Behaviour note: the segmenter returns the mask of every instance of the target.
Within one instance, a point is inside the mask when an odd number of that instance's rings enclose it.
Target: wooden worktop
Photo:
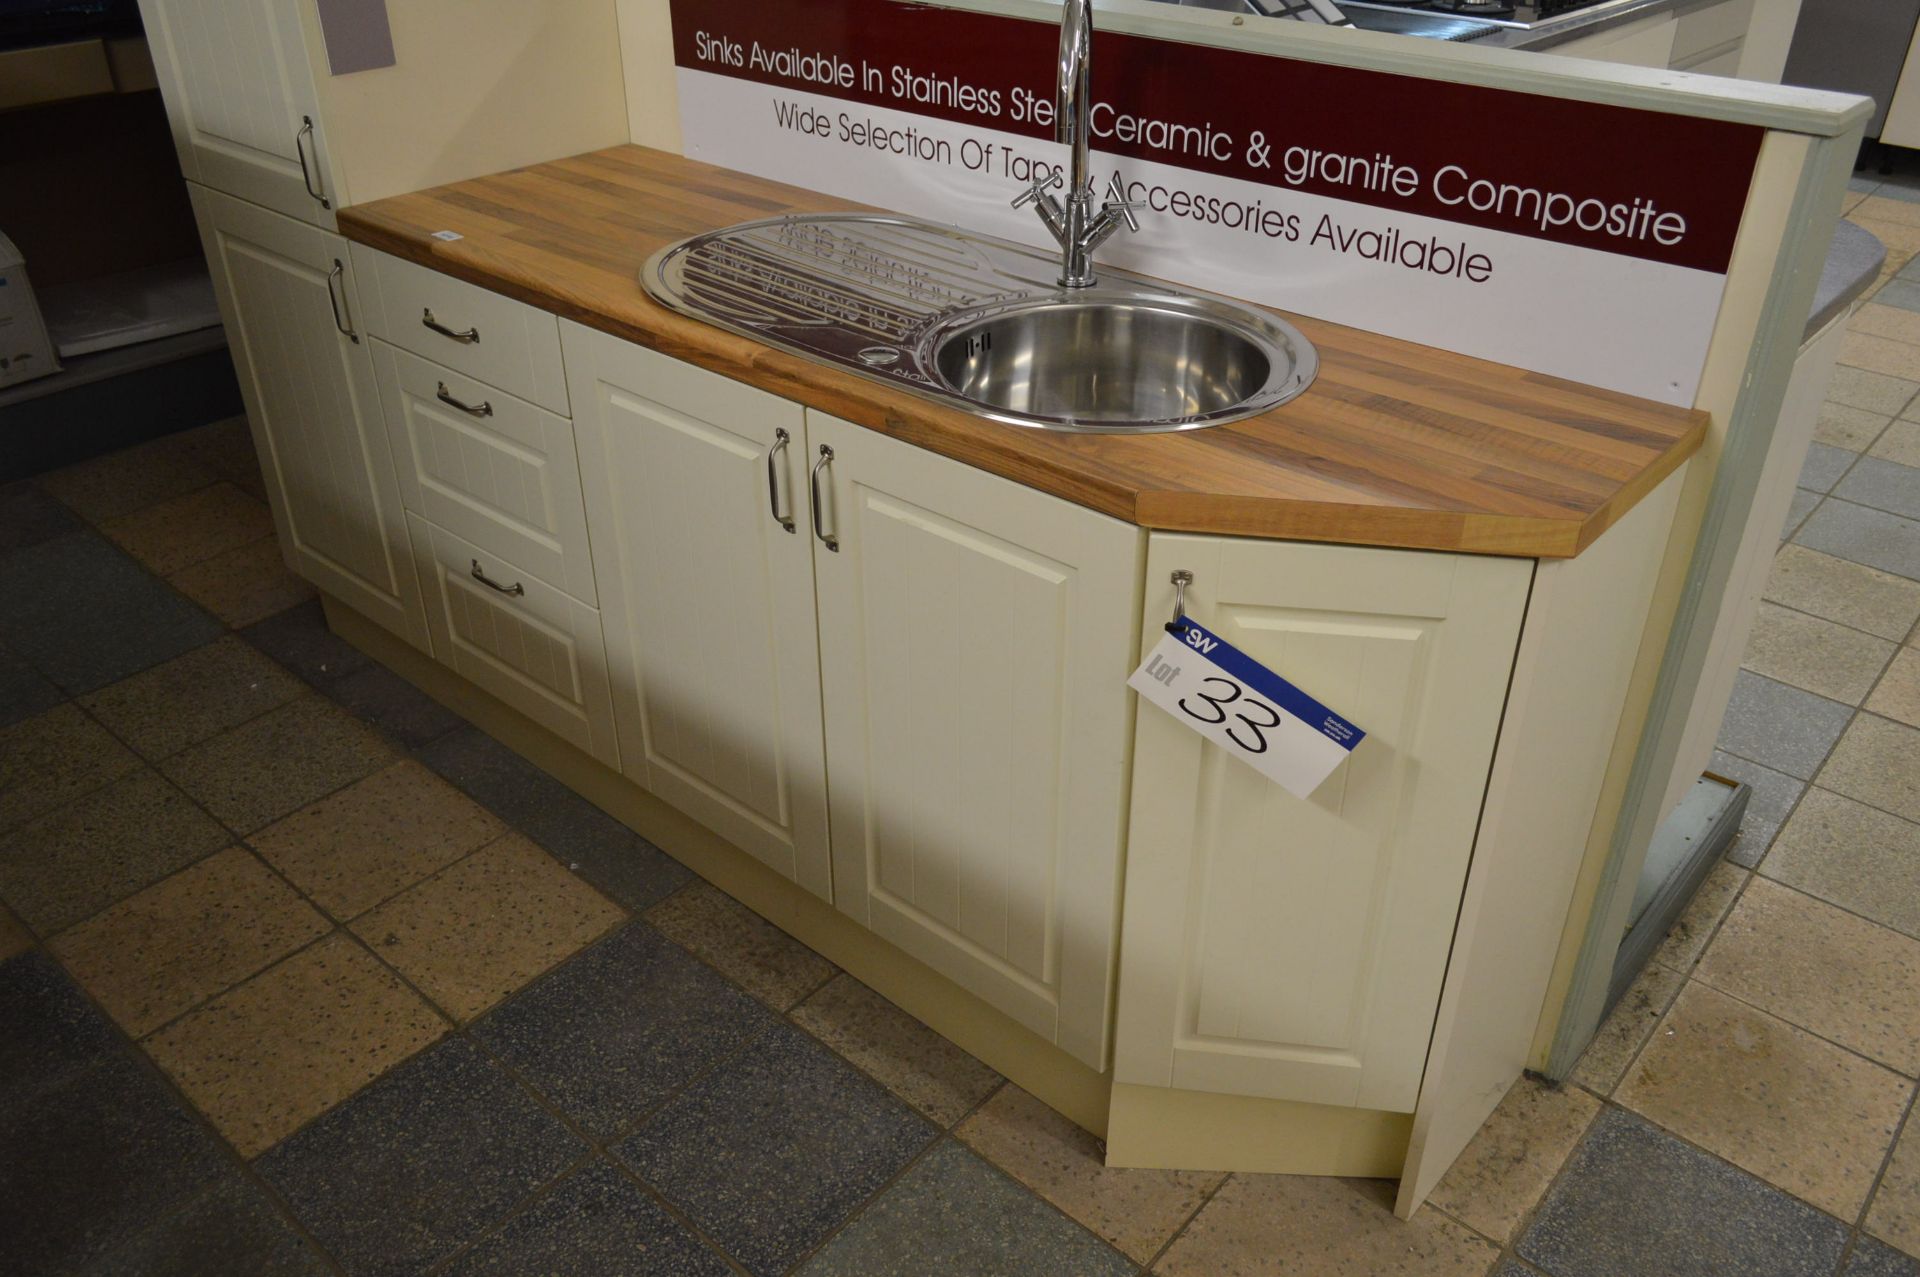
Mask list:
[[[339,226],[347,237],[1008,478],[1149,528],[1524,556],[1569,557],[1583,549],[1700,446],[1707,415],[1297,316],[1289,316],[1319,349],[1319,378],[1294,402],[1239,423],[1179,434],[1071,435],[1001,425],[778,350],[674,313],[647,298],[637,279],[646,257],[678,238],[786,212],[862,211],[859,205],[644,148],[623,146],[340,210]]]

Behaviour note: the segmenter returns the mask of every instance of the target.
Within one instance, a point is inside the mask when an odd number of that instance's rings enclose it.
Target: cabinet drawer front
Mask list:
[[[366,323],[375,336],[563,415],[569,415],[556,316],[390,255],[355,244],[353,252],[371,305]]]
[[[405,507],[497,556],[522,566],[591,605],[597,604],[571,421],[385,343],[373,345],[383,407]]]
[[[618,761],[599,613],[517,566],[409,513],[413,547],[428,598],[428,621],[437,655],[460,674],[609,766],[618,768]]]

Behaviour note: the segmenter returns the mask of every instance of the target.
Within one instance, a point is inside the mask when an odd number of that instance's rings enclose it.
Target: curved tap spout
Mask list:
[[[1092,28],[1092,0],[1064,0],[1059,44],[1056,110],[1056,140],[1070,148],[1068,196],[1092,185],[1088,174],[1091,52]]]

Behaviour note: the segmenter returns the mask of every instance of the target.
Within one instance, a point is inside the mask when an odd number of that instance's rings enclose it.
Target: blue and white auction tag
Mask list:
[[[1307,799],[1364,737],[1364,732],[1261,664],[1184,615],[1171,626],[1127,684],[1156,705],[1298,797]]]

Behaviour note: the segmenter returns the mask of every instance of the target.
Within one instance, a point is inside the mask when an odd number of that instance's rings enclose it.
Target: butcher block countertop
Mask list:
[[[675,240],[740,222],[788,213],[872,210],[841,200],[640,147],[621,146],[340,210],[339,226],[348,238],[1115,517],[1155,529],[1534,557],[1575,556],[1700,447],[1707,415],[1289,314],[1322,357],[1318,377],[1299,399],[1243,422],[1185,433],[1134,435],[1061,434],[998,424],[781,351],[666,310],[644,294],[637,277],[647,257]]]

